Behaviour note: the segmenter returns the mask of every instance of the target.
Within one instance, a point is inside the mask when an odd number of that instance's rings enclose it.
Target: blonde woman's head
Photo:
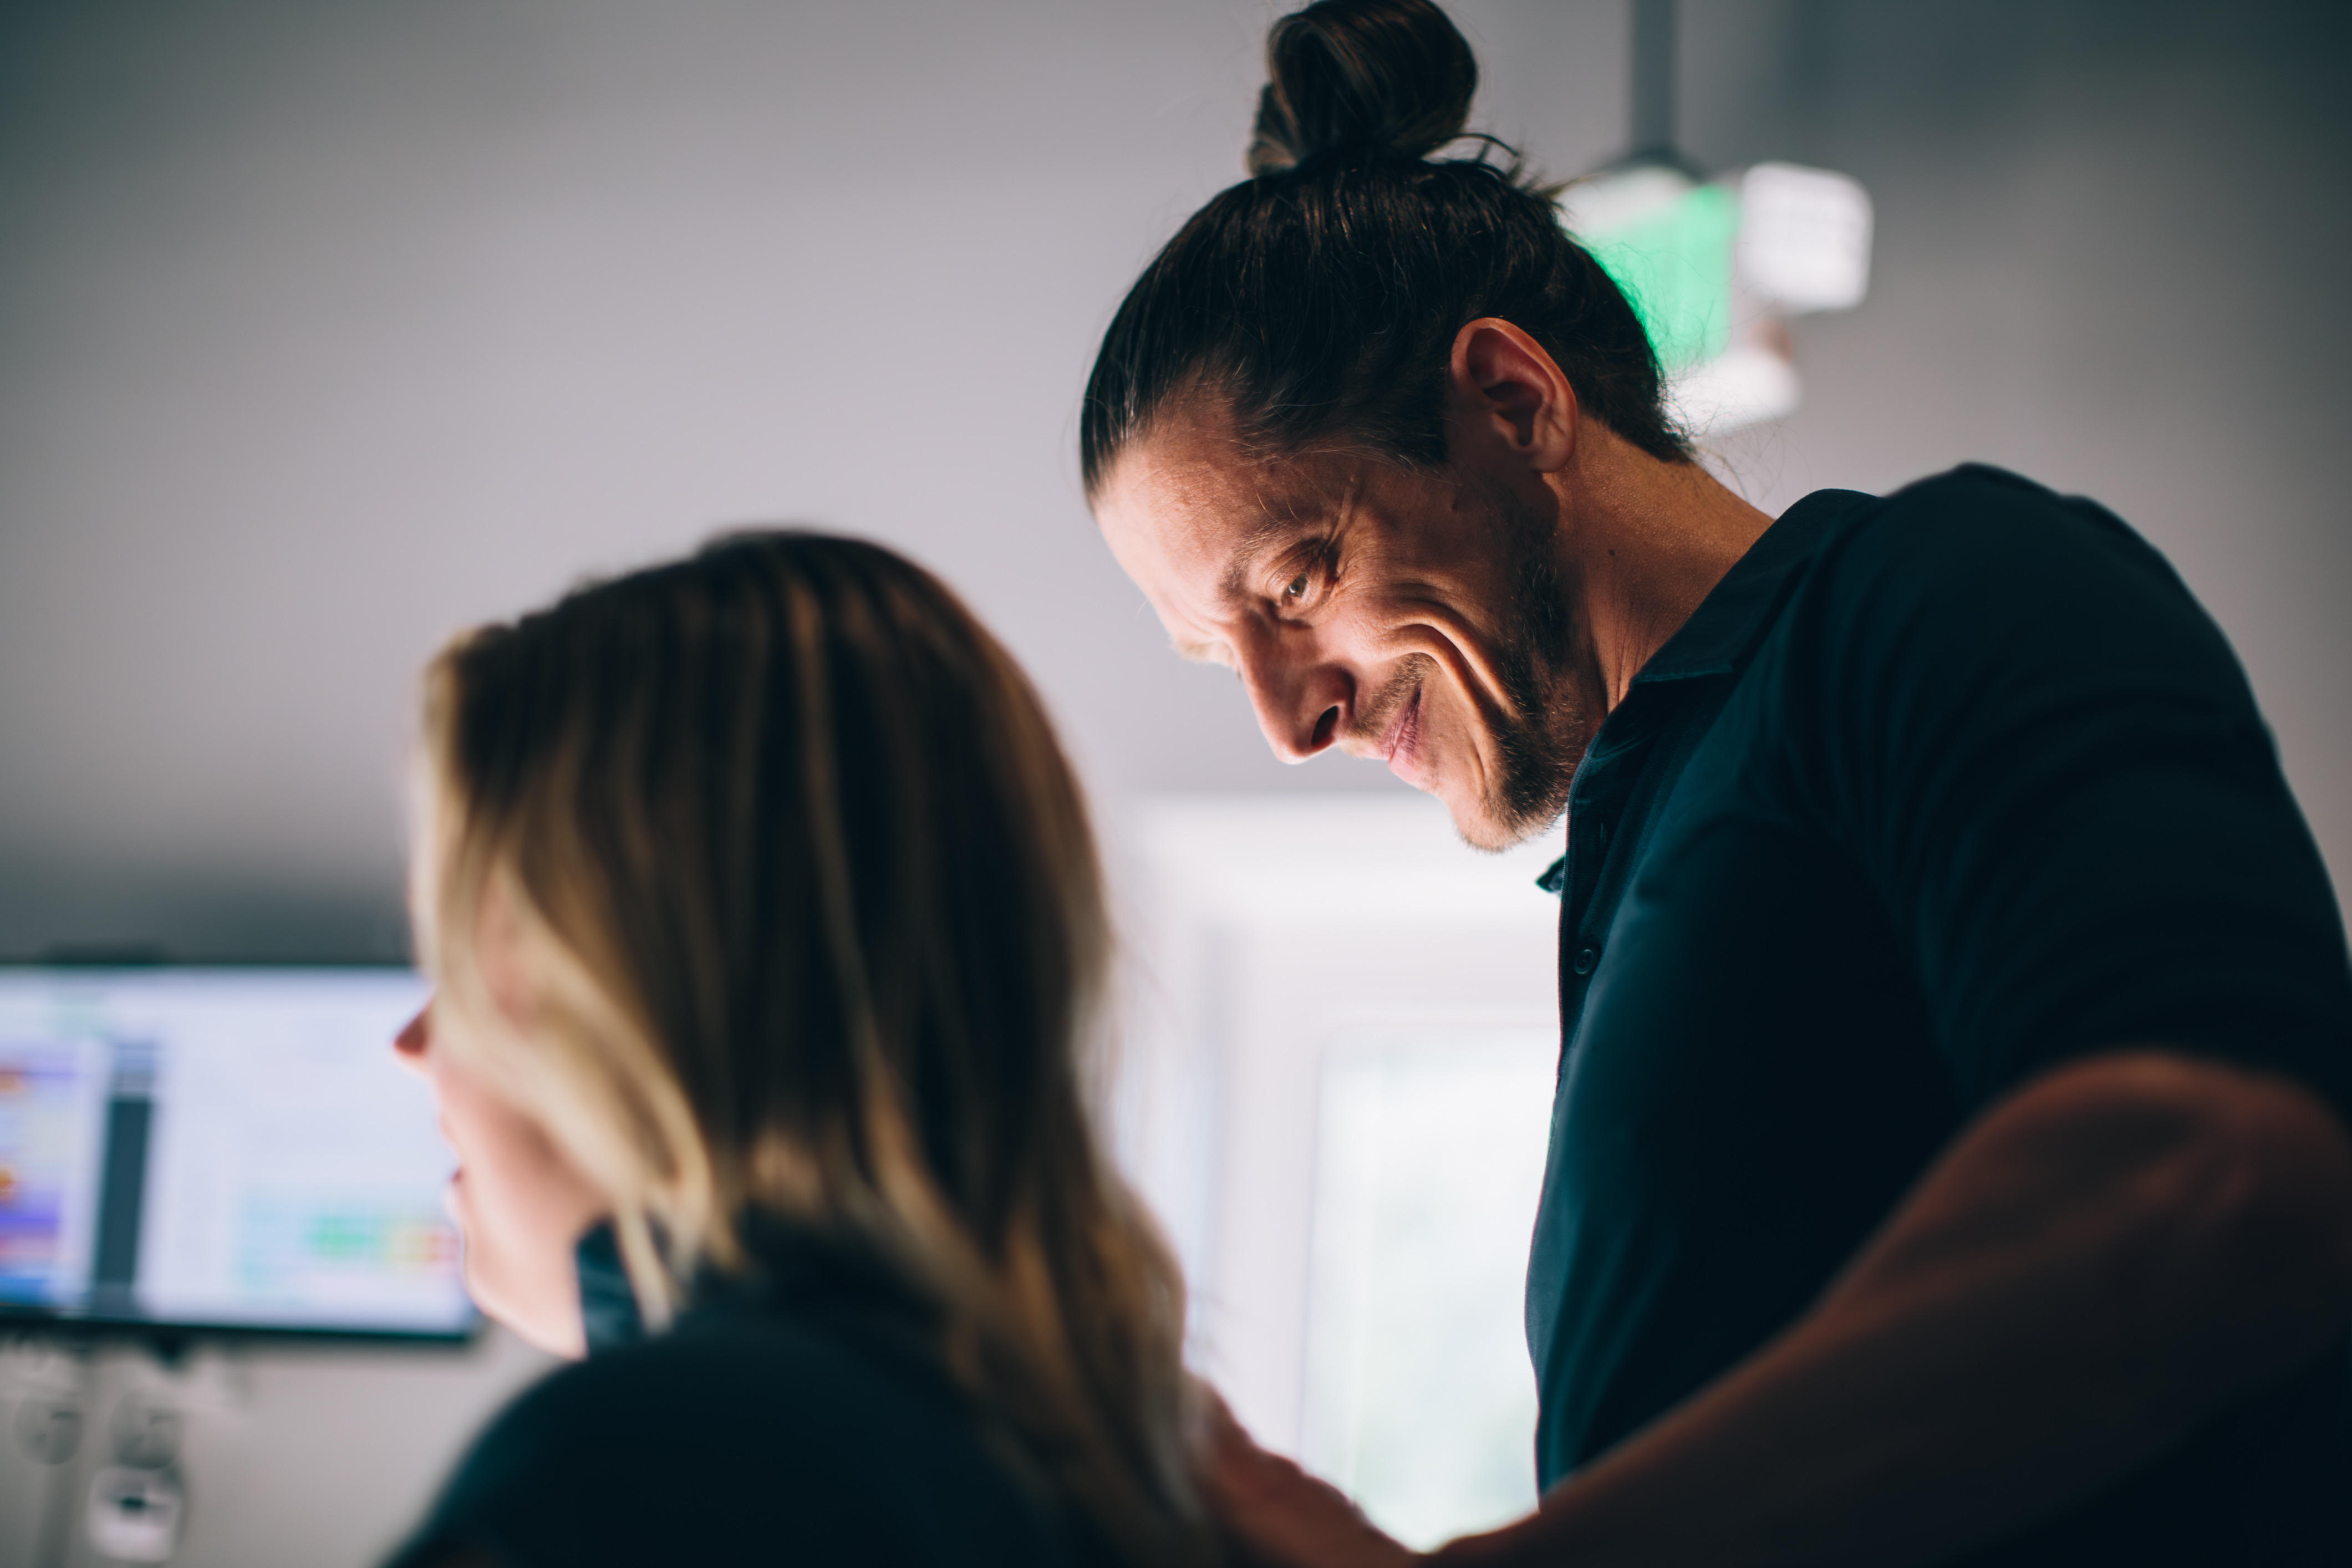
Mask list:
[[[688,559],[578,591],[545,610],[458,638],[429,669],[413,900],[434,1006],[404,1044],[433,1078],[465,1168],[457,1194],[472,1284],[488,1310],[561,1349],[580,1337],[569,1248],[591,1224],[609,1221],[647,1320],[665,1321],[704,1269],[747,1269],[746,1218],[778,1215],[880,1262],[929,1310],[941,1362],[1042,1481],[1066,1495],[1133,1561],[1198,1561],[1204,1549],[1179,1451],[1181,1288],[1150,1224],[1104,1159],[1085,1109],[1081,1066],[1108,957],[1098,868],[1080,793],[1033,689],[1004,651],[935,578],[879,546],[803,532],[725,538]]]

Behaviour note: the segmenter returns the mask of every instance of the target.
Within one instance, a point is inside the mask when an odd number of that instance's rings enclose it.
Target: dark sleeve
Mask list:
[[[1798,610],[1790,648],[1791,714],[1817,808],[1875,887],[1913,960],[1937,1041],[1964,1101],[1979,1107],[2037,1069],[2079,1053],[2142,1043],[2186,1047],[2295,1077],[2352,1121],[2352,987],[2341,917],[2315,846],[2289,793],[2247,684],[2222,636],[2156,552],[2108,513],[1994,470],[1969,468],[1892,496],[1832,549]]]

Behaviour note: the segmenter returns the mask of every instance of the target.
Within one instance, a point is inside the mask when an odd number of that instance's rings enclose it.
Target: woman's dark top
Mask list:
[[[1109,1560],[1088,1530],[999,1458],[1003,1450],[929,1353],[922,1314],[880,1270],[800,1233],[767,1226],[754,1242],[759,1270],[748,1279],[706,1278],[668,1332],[641,1334],[606,1230],[594,1231],[579,1250],[590,1355],[526,1390],[479,1436],[394,1568],[487,1561],[502,1568],[638,1568],[649,1564],[1013,1564],[1092,1568]]]

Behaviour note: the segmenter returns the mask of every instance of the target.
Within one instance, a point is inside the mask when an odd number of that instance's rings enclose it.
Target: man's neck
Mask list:
[[[1773,518],[1745,501],[1696,463],[1667,463],[1650,457],[1601,428],[1587,426],[1575,463],[1549,479],[1560,502],[1559,525],[1566,566],[1579,601],[1575,624],[1584,628],[1606,706],[1612,710],[1622,700],[1635,675],[1687,620],[1706,595],[1771,524]]]

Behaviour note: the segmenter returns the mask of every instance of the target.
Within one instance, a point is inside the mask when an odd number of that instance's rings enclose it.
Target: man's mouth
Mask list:
[[[1384,747],[1387,764],[1393,773],[1409,783],[1413,783],[1418,755],[1419,721],[1422,689],[1417,686],[1412,697],[1401,709],[1387,735]]]

